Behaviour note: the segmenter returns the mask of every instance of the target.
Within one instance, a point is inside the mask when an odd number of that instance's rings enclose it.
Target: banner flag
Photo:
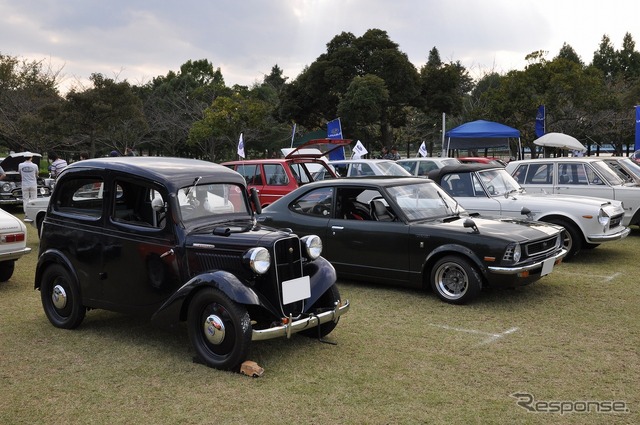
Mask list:
[[[635,117],[635,150],[639,150],[640,148],[640,105],[636,106],[635,107],[636,112]]]
[[[327,123],[327,138],[334,139],[343,139],[340,118],[335,119]],[[329,153],[329,160],[344,160],[345,158],[344,147],[334,150]]]
[[[360,159],[360,158],[368,153],[368,151],[360,141],[359,139],[353,149],[353,153],[352,158],[355,159]]]
[[[291,146],[289,147],[293,148],[293,146],[296,130],[296,123],[294,122],[292,133],[291,140]]]
[[[327,123],[327,136],[328,138],[337,139],[342,139],[342,131],[341,127],[340,118],[337,118]]]
[[[535,133],[537,137],[543,136],[546,132],[546,114],[545,105],[540,105],[538,108],[536,117],[535,126]]]
[[[244,159],[245,157],[244,145],[243,138],[243,133],[241,133],[239,137],[239,140],[237,150],[237,154]]]
[[[419,149],[419,153],[422,157],[426,157],[428,153],[427,150],[425,142],[423,141]]]

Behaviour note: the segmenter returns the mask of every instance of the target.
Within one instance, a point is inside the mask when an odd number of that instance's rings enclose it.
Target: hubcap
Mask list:
[[[218,345],[222,343],[225,337],[225,328],[223,320],[219,316],[212,314],[207,317],[204,322],[203,329],[204,327],[204,333],[207,339],[211,344]]]
[[[67,301],[67,295],[64,289],[61,285],[56,285],[53,289],[51,297],[52,297],[52,302],[56,309],[62,309],[66,307]]]
[[[439,276],[438,283],[442,293],[450,298],[457,298],[464,294],[466,291],[468,283],[465,273],[456,267],[449,265],[441,269]]]

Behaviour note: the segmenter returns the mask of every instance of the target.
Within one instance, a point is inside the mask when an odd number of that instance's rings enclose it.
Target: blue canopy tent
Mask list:
[[[445,133],[445,146],[443,146],[443,156],[446,156],[450,149],[473,149],[495,147],[510,147],[510,139],[517,139],[518,158],[521,151],[520,138],[520,131],[499,123],[482,120],[478,120],[463,124]]]

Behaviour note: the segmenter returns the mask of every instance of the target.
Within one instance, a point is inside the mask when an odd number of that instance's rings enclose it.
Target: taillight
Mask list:
[[[8,234],[0,236],[0,242],[3,243],[8,243],[21,242],[25,240],[25,233],[17,233],[15,234]]]

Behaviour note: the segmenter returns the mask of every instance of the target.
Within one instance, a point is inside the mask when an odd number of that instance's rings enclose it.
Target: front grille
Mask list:
[[[274,263],[277,282],[280,283],[284,281],[300,277],[302,276],[302,260],[300,242],[299,238],[295,237],[288,237],[290,238],[279,239],[274,245]]]
[[[610,226],[609,224],[610,229],[612,229],[621,225],[624,215],[623,213],[612,217],[611,216],[610,222]]]
[[[532,242],[525,245],[525,252],[527,257],[531,257],[546,253],[551,252],[556,248],[557,238],[556,236],[543,239]]]

